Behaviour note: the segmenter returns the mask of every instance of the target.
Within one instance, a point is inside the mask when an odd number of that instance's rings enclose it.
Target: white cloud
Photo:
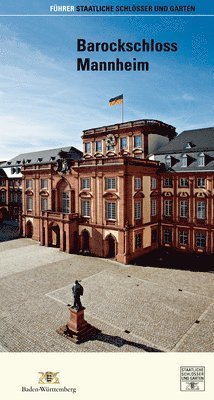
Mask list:
[[[188,101],[194,101],[195,99],[195,97],[187,93],[184,93],[181,97],[183,100]]]

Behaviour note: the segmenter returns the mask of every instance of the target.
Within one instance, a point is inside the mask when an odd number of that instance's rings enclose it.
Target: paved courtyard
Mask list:
[[[133,265],[124,266],[113,261],[103,259],[73,255],[61,252],[57,249],[43,247],[30,239],[17,239],[0,243],[0,291],[1,295],[0,324],[0,351],[25,352],[148,352],[156,351],[169,352],[202,352],[214,351],[214,274],[210,272],[197,272],[150,267],[141,267]],[[75,279],[80,279],[84,288],[83,304],[86,308],[85,315],[87,321],[101,330],[99,334],[79,345],[74,344],[65,338],[57,334],[56,329],[68,321],[69,315],[67,304],[72,302],[71,287]]]

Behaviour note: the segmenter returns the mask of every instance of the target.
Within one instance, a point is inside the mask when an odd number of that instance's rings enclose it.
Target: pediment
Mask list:
[[[93,197],[92,194],[88,191],[82,191],[79,195],[79,197],[84,198],[82,197],[87,198],[92,198]]]
[[[106,154],[107,157],[116,157],[116,153],[115,152],[111,150],[110,152],[109,150]]]
[[[195,197],[200,198],[204,198],[208,197],[206,193],[202,192],[196,192],[195,195]]]
[[[189,194],[186,192],[179,192],[178,196],[181,197],[189,197]]]
[[[113,200],[115,200],[119,199],[119,196],[115,193],[108,193],[110,192],[106,193],[102,196],[106,199]]]
[[[26,189],[25,192],[26,195],[31,196],[33,195],[33,193],[32,189]]]
[[[159,191],[155,190],[151,192],[150,197],[158,197],[158,192]]]
[[[138,193],[137,191],[133,197],[136,199],[137,198],[144,198],[145,196],[142,191],[138,191]]]
[[[101,153],[101,152],[97,152],[93,155],[97,158],[101,158],[105,156]]]
[[[162,196],[167,197],[172,197],[173,196],[172,192],[164,192],[163,191]]]
[[[39,193],[40,193],[40,195],[48,197],[46,196],[49,196],[49,192],[46,190],[45,189],[41,189]]]

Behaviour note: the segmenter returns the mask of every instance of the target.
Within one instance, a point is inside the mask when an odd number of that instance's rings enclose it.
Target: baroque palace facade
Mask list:
[[[17,168],[12,170],[7,168],[1,168],[1,162],[0,164],[0,221],[10,219],[17,221],[19,222],[22,211],[22,180],[21,169],[19,168],[20,171],[18,172]],[[14,174],[15,170],[17,172]]]
[[[91,254],[101,257],[109,257],[126,264],[148,252],[162,246],[175,248],[184,251],[205,252],[209,254],[214,252],[214,209],[213,205],[214,183],[213,175],[214,165],[214,128],[188,131],[176,136],[175,127],[156,120],[137,120],[83,131],[83,153],[73,147],[22,154],[5,163],[0,166],[5,171],[9,168],[15,174],[22,172],[22,211],[21,220],[23,235],[40,241],[41,245],[58,247],[63,251],[82,254]]]

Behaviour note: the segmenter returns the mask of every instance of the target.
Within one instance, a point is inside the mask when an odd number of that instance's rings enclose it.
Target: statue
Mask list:
[[[62,161],[61,172],[67,172],[69,168],[68,167],[68,163],[66,159],[63,159]]]
[[[69,306],[70,318],[66,325],[64,325],[57,329],[57,332],[61,335],[67,338],[73,342],[78,344],[87,340],[87,339],[100,332],[97,328],[89,324],[84,318],[84,313],[85,307],[83,307],[81,303],[80,298],[83,294],[83,288],[79,282],[76,279],[72,289],[72,293],[74,298],[74,302],[73,306],[66,304]]]
[[[83,309],[83,307],[81,303],[80,296],[84,295],[83,294],[83,288],[81,284],[76,279],[75,283],[72,288],[72,291],[74,299],[74,303],[72,307],[72,308],[77,310],[78,311],[82,309]]]

